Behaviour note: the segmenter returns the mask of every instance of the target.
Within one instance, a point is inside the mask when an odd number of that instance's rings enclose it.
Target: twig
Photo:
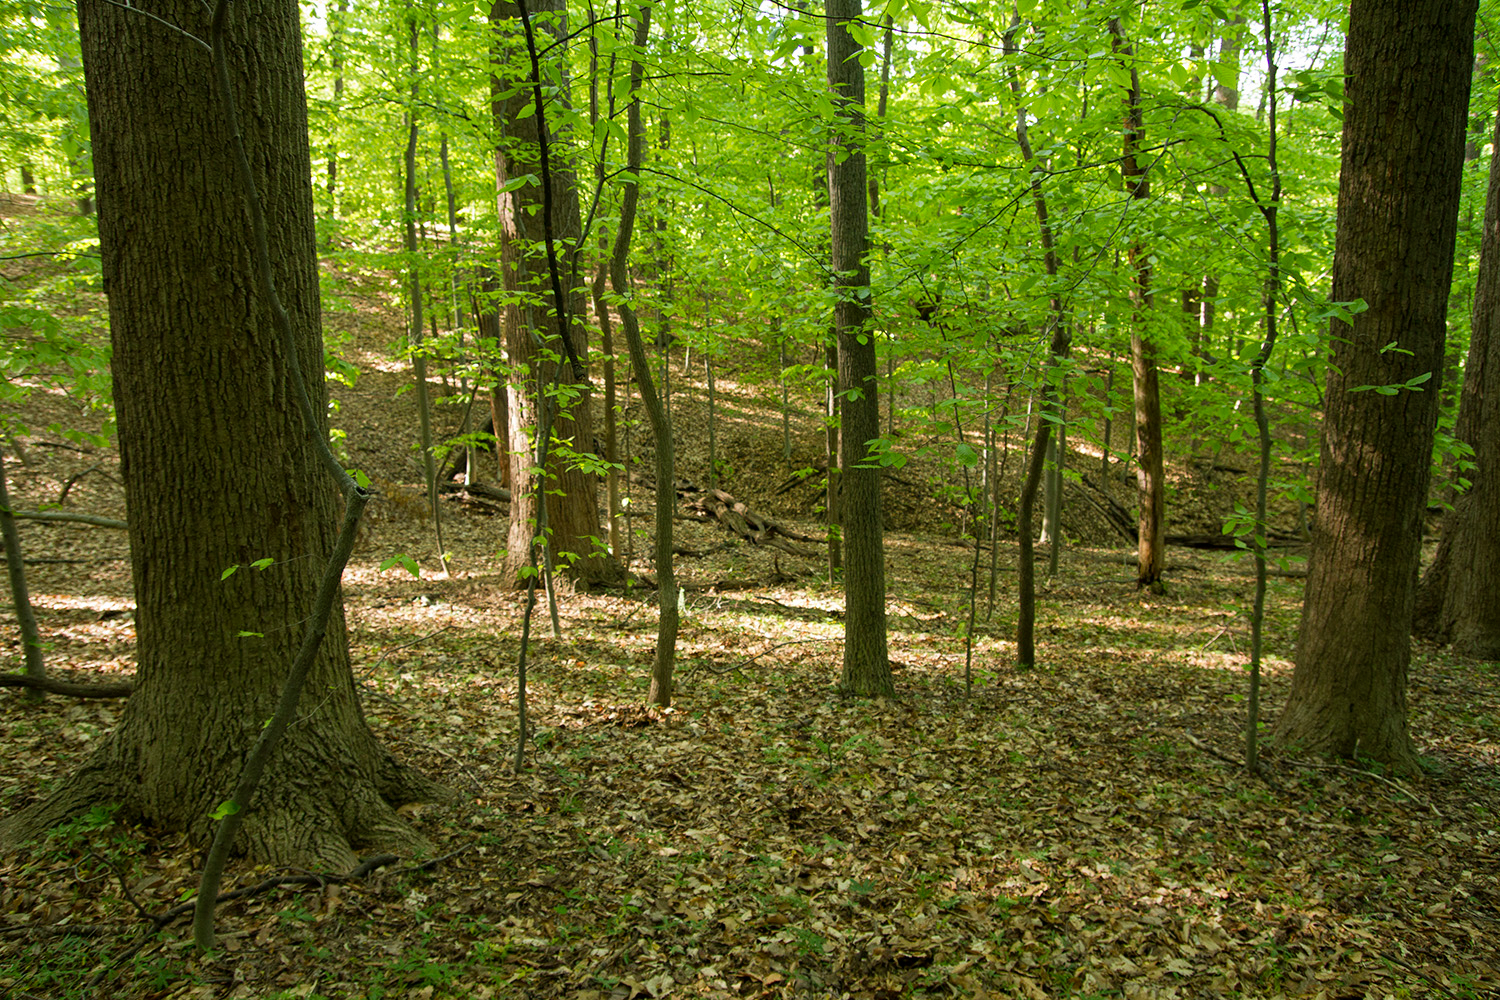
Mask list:
[[[32,689],[74,698],[122,698],[131,696],[134,689],[134,680],[113,683],[83,684],[64,681],[51,677],[32,677],[27,674],[0,673],[0,688],[17,687]]]
[[[716,674],[724,674],[740,668],[782,647],[799,644],[820,643],[830,640],[822,639],[807,639],[805,640],[793,640],[779,643],[736,663],[721,667],[717,667],[710,665],[702,665],[704,669]],[[688,667],[683,673],[690,674],[700,666],[696,664]]]
[[[1459,994],[1450,987],[1426,974],[1399,957],[1385,952],[1376,952],[1380,957],[1406,970],[1431,985],[1439,989],[1448,996],[1453,997],[1457,1000]]]
[[[139,902],[119,868],[112,860],[105,858],[90,848],[88,854],[109,869],[115,876],[120,885],[124,897],[143,919],[150,920],[154,919],[152,914]]]
[[[397,735],[388,734],[384,737],[388,740],[394,740],[432,752],[436,752],[454,762],[461,770],[478,792],[485,792],[484,785],[475,777],[469,767],[454,755],[427,742],[422,743]]]
[[[1183,730],[1187,740],[1197,749],[1221,761],[1237,768],[1244,768],[1244,761],[1223,753],[1195,736],[1190,730]]]
[[[72,558],[27,558],[22,561],[26,565],[45,565],[60,564],[71,565],[122,562],[130,561],[129,555],[120,557]]]
[[[1310,769],[1340,771],[1367,777],[1388,785],[1408,798],[1414,803],[1438,815],[1442,815],[1436,807],[1422,800],[1411,791],[1395,780],[1384,776],[1368,769],[1342,764],[1332,761],[1321,762],[1287,758],[1285,762],[1291,765]]]
[[[1194,747],[1207,754],[1238,769],[1246,768],[1244,761],[1223,753],[1198,738],[1189,730],[1184,730],[1184,734],[1188,740]],[[1280,786],[1271,776],[1263,764],[1255,770],[1254,774],[1275,790],[1280,791]]]
[[[455,627],[451,625],[447,625],[431,633],[385,649],[376,661],[367,668],[365,668],[365,672],[371,672],[382,664],[390,654],[423,642]]]
[[[85,476],[92,472],[98,470],[102,465],[102,463],[96,463],[90,467],[80,472],[76,473],[68,479],[61,491],[56,502],[60,504],[65,501],[73,485]]]
[[[312,873],[281,875],[267,878],[254,885],[220,894],[215,898],[215,905],[268,892],[272,889],[285,886],[309,886],[321,888],[329,884],[341,884],[364,878],[376,869],[389,865],[399,859],[394,854],[377,854],[368,858],[346,874],[322,874]],[[148,914],[126,891],[127,897],[151,925],[137,941],[118,955],[91,978],[90,989],[98,989],[110,972],[139,952],[157,934],[176,919],[193,911],[197,905],[196,900],[180,903],[158,914]],[[423,869],[462,852],[466,848],[401,871],[396,874]]]

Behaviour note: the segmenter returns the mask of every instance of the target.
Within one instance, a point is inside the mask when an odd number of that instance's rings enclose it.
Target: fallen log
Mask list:
[[[797,542],[825,545],[826,539],[797,531],[757,512],[725,491],[718,489],[706,490],[692,483],[679,480],[673,486],[686,514],[698,521],[718,523],[736,537],[755,545],[771,547],[802,558],[817,559],[822,557],[822,552],[791,544]],[[632,481],[647,487],[655,486],[643,477],[632,476]]]
[[[736,536],[755,545],[769,546],[803,558],[816,559],[820,557],[820,552],[792,545],[793,541],[816,543],[816,538],[787,528],[772,520],[757,513],[725,491],[715,489],[695,492],[678,490],[686,511],[699,515],[700,520],[717,522]]]
[[[458,494],[462,500],[463,494],[496,502],[509,503],[511,499],[511,493],[508,489],[488,486],[482,483],[464,484],[447,482],[439,484],[439,492],[446,494]]]

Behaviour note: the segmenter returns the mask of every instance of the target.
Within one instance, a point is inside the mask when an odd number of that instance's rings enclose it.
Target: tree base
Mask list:
[[[239,836],[235,851],[259,863],[321,871],[348,871],[359,862],[359,848],[410,856],[430,849],[430,843],[397,815],[396,808],[407,803],[449,799],[453,793],[391,757],[376,746],[381,759],[358,773],[316,774],[310,769],[291,774],[273,764],[256,796]],[[185,830],[193,841],[206,845],[213,836],[212,806],[182,815],[153,805],[144,783],[133,779],[117,734],[47,797],[0,821],[0,854],[23,849],[46,836],[48,831],[101,805],[119,805],[121,817],[166,830]],[[236,776],[228,774],[211,783],[195,775],[194,786],[221,785],[226,799]],[[282,764],[291,759],[307,763],[310,758],[295,753],[277,756]]]

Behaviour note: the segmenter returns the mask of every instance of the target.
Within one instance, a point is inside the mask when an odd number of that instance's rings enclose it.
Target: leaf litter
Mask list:
[[[196,959],[182,920],[146,938],[147,920],[195,892],[202,848],[98,813],[32,853],[0,861],[0,995],[150,997],[507,997],[630,1000],[637,997],[1272,997],[1485,997],[1500,991],[1500,760],[1496,668],[1418,646],[1409,694],[1411,726],[1431,773],[1416,783],[1267,750],[1268,781],[1228,763],[1241,755],[1249,583],[1242,570],[1203,552],[1178,552],[1168,597],[1138,596],[1128,571],[1100,550],[1074,549],[1039,597],[1039,669],[1015,670],[1008,598],[974,629],[974,693],[963,691],[967,552],[942,535],[896,530],[889,535],[889,619],[899,698],[883,703],[834,695],[842,644],[841,594],[819,581],[820,568],[736,545],[684,563],[687,609],[679,645],[678,704],[670,711],[643,708],[656,622],[649,592],[564,596],[560,641],[538,620],[529,689],[532,736],[523,773],[511,771],[516,732],[514,674],[522,599],[492,577],[501,523],[451,503],[457,574],[441,581],[376,568],[387,549],[432,562],[424,528],[389,517],[345,581],[351,645],[371,727],[397,753],[456,790],[456,801],[402,810],[437,847],[434,865],[395,864],[348,883],[282,887],[223,905],[218,955]],[[38,564],[32,585],[54,670],[77,679],[115,679],[133,657],[127,563]],[[83,758],[119,717],[119,705],[50,699],[34,706],[8,695],[0,712],[0,815],[22,807]],[[1301,582],[1276,579],[1268,597],[1266,702],[1273,717],[1288,689]],[[346,404],[365,441],[404,441],[407,402],[372,372]],[[113,457],[34,449],[39,458],[13,472],[13,489],[27,505],[49,498],[82,466]],[[124,536],[26,526],[28,555],[118,560]],[[120,517],[118,482],[96,474],[76,483],[69,505]],[[413,463],[393,451],[379,459],[387,477],[410,484]],[[276,872],[240,863],[230,884],[251,886]],[[19,659],[14,622],[0,623],[0,648]]]

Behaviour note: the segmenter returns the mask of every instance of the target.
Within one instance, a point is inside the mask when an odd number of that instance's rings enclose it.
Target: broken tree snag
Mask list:
[[[134,691],[134,681],[98,684],[82,684],[64,681],[51,677],[37,678],[15,673],[0,673],[0,687],[14,687],[27,688],[70,697],[89,699],[96,698],[126,698]]]

